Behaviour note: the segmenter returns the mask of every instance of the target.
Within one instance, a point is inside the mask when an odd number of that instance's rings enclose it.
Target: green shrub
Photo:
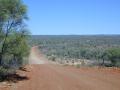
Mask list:
[[[53,61],[56,61],[56,56],[52,55],[53,56],[49,56],[49,59]]]
[[[4,80],[6,77],[7,76],[13,74],[15,74],[16,73],[15,70],[16,69],[12,69],[7,67],[0,66],[0,81]]]

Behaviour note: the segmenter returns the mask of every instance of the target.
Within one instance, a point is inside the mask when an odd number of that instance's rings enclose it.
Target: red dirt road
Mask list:
[[[70,66],[62,66],[49,63],[45,60],[44,63],[35,65],[30,65],[26,66],[28,71],[29,72],[22,72],[30,79],[26,80],[20,81],[19,82],[14,84],[8,89],[6,90],[120,90],[120,70],[106,69],[88,68],[78,68],[80,69]],[[34,48],[32,48],[32,52],[34,52],[36,58],[38,58],[38,60],[43,60],[43,59],[42,55],[39,55],[39,54],[36,47]],[[4,90],[2,89],[0,89],[0,90]],[[36,61],[35,62],[36,64]]]

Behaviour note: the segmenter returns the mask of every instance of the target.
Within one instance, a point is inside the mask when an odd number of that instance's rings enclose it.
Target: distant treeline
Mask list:
[[[103,61],[103,65],[104,64],[104,60],[109,60],[111,61],[113,65],[119,66],[120,58],[120,35],[61,35],[57,36],[53,35],[44,36],[35,35],[37,36],[32,36],[32,44],[36,45],[40,45],[40,48],[42,52],[48,56],[53,56],[57,58],[63,58],[84,59],[95,60],[99,60]]]

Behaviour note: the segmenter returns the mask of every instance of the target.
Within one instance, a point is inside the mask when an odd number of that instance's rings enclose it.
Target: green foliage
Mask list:
[[[56,56],[52,55],[50,57],[49,55],[49,60],[55,61],[56,60]]]
[[[18,68],[23,65],[24,58],[29,54],[29,48],[28,43],[29,33],[24,22],[24,21],[28,19],[27,14],[27,9],[25,4],[24,6],[24,3],[20,0],[0,0],[0,66],[2,67],[1,71],[5,69],[13,68],[14,69]],[[9,68],[6,68],[7,67]]]
[[[65,35],[57,36],[48,36],[50,35],[46,36],[39,36],[35,35],[37,36],[32,36],[32,38],[31,42],[33,45],[34,47],[34,43],[36,45],[40,45],[40,50],[45,54],[48,56],[54,55],[55,56],[57,57],[55,58],[61,58],[63,60],[64,58],[70,60],[68,59],[73,59],[75,60],[80,59],[84,59],[93,60],[99,63],[99,65],[105,65],[106,63],[110,63],[110,62],[107,55],[106,51],[109,49],[114,47],[115,48],[120,48],[120,36],[118,35],[104,36],[106,35],[94,36],[95,35],[91,36],[87,35],[85,36],[75,35],[77,36],[72,35],[64,36]]]
[[[110,49],[109,49],[105,52],[107,52],[107,56],[109,60],[111,60],[112,65],[115,66],[120,66],[119,63],[120,65],[120,48],[112,48]]]
[[[27,9],[25,5],[23,4],[21,0],[0,0],[0,12],[1,10],[0,15],[0,20],[1,18],[2,22],[6,22],[11,19],[12,20],[14,20],[14,23],[18,24],[19,21],[20,23],[23,19],[24,18],[28,17],[26,15],[26,13]]]
[[[0,66],[0,76],[6,76],[6,75],[15,73],[15,70],[13,69],[8,69],[8,66],[7,68],[5,67]]]

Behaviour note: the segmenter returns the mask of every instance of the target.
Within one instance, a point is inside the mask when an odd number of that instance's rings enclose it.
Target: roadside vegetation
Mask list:
[[[16,70],[23,66],[26,62],[27,64],[27,57],[29,53],[29,48],[28,43],[29,33],[27,29],[24,21],[28,19],[27,14],[27,8],[21,0],[0,0],[0,80],[1,80],[7,76],[11,74],[15,74]]]
[[[83,36],[77,35],[71,35],[65,36],[67,35],[55,36],[47,36],[42,35],[44,36],[35,35],[37,36],[32,36],[32,40],[30,41],[34,44],[32,45],[40,45],[40,49],[48,58],[49,59],[53,61],[59,61],[61,63],[69,63],[69,62],[73,63],[78,62],[78,64],[82,64],[82,66],[86,64],[86,61],[91,67],[91,65],[107,66],[120,66],[120,36],[118,35],[90,35],[92,36],[87,35]]]

